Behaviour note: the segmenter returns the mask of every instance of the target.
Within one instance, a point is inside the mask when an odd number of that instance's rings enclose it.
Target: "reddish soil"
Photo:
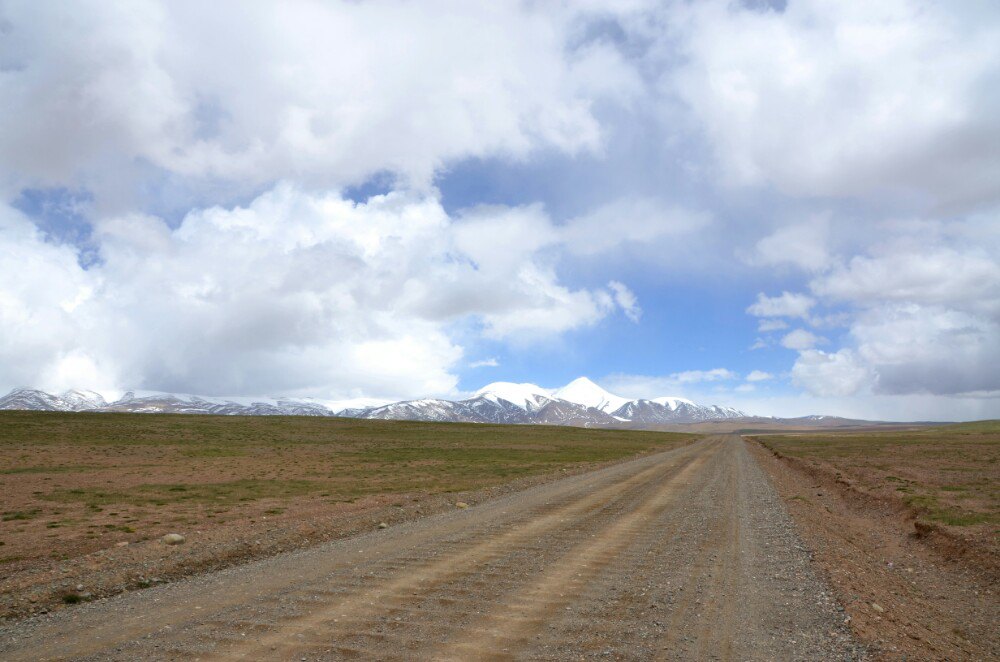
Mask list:
[[[395,524],[455,508],[455,502],[476,503],[585,470],[579,469],[532,477],[481,490],[447,494],[383,494],[360,498],[350,503],[329,501],[310,496],[248,502],[227,509],[213,522],[183,525],[205,509],[196,503],[184,508],[170,503],[169,516],[161,522],[146,510],[120,503],[87,519],[85,524],[75,522],[55,530],[47,529],[44,520],[10,521],[4,523],[5,549],[27,554],[22,558],[5,564],[5,574],[0,580],[0,619],[64,609],[66,596],[81,595],[87,600],[103,597],[253,560],[372,530],[381,522]],[[160,536],[179,529],[187,538],[183,545],[169,546],[160,542]],[[124,522],[129,522],[134,532],[103,528],[106,523]],[[4,508],[14,509],[20,491],[14,491]],[[86,536],[90,526],[99,526],[99,537]]]
[[[1000,609],[995,541],[982,534],[982,528],[968,538],[957,535],[946,526],[924,522],[916,518],[916,511],[890,491],[868,489],[864,470],[778,455],[753,440],[746,442],[754,455],[768,472],[835,593],[848,612],[852,630],[880,659],[935,660],[977,660],[1000,659],[1000,632],[997,627]],[[894,472],[902,471],[914,481],[929,480],[900,457]]]

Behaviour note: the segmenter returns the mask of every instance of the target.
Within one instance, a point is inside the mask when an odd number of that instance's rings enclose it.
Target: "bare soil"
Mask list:
[[[986,455],[968,456],[935,442],[936,453],[922,453],[898,444],[861,446],[857,452],[823,452],[822,446],[807,447],[808,440],[787,440],[786,446],[764,437],[746,443],[754,456],[769,474],[830,586],[846,609],[853,632],[880,660],[1000,660],[1000,603],[998,599],[996,544],[989,520],[976,517],[967,528],[921,519],[929,513],[920,506],[927,501],[905,499],[912,494],[939,494],[941,486],[963,481],[977,487],[995,468]],[[954,517],[949,504],[965,513],[988,512],[996,506],[980,496],[949,503],[946,490],[942,501],[936,501],[935,510],[942,519]],[[902,485],[910,487],[906,492],[896,490]]]
[[[453,508],[456,501],[471,503],[630,457],[692,442],[692,435],[532,426],[438,424],[299,417],[244,417],[122,414],[74,414],[43,412],[0,412],[0,617],[10,618],[64,608],[67,603],[107,596],[371,530],[380,522],[392,524]],[[186,536],[186,545],[162,545],[159,537],[174,532]]]
[[[715,437],[595,471],[573,476],[478,504],[228,569],[0,625],[0,657],[11,660],[66,659],[398,659],[710,659],[775,660],[862,659],[865,654],[846,627],[843,609],[820,578],[777,493],[738,437]]]

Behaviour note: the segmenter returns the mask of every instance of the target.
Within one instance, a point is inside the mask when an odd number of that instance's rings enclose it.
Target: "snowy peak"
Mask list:
[[[80,411],[102,407],[108,405],[103,396],[93,391],[71,389],[61,394],[60,398],[66,403],[75,411]]]
[[[494,382],[482,388],[474,394],[476,398],[482,398],[497,403],[501,400],[512,404],[526,411],[540,407],[551,399],[550,392],[534,384],[528,383]]]
[[[654,398],[650,401],[667,407],[672,411],[677,410],[680,405],[697,406],[694,402],[683,398],[668,396]]]
[[[56,395],[33,389],[18,389],[0,399],[0,409],[153,413],[176,413],[255,416],[276,415],[338,416],[356,418],[475,423],[564,425],[586,427],[650,427],[744,417],[744,413],[730,408],[700,405],[684,398],[664,396],[652,399],[627,399],[608,392],[586,377],[581,377],[558,389],[550,390],[528,383],[495,382],[480,389],[473,397],[463,400],[424,399],[387,403],[383,401],[360,400],[333,402],[277,398],[261,400],[246,398],[227,399],[168,393],[129,392],[116,401],[108,404],[98,393],[75,390]]]
[[[565,386],[553,392],[553,398],[596,409],[610,414],[630,401],[605,390],[586,377],[581,377],[574,380]]]
[[[59,395],[50,394],[40,390],[21,388],[12,391],[0,399],[0,410],[76,411],[84,411],[99,408],[107,405],[106,401],[100,394],[91,391],[69,390]]]

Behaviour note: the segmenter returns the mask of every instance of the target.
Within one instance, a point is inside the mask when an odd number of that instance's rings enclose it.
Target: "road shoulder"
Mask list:
[[[882,659],[1000,659],[1000,642],[995,628],[998,611],[997,589],[962,565],[948,561],[913,535],[913,523],[905,524],[898,514],[862,499],[852,498],[849,487],[822,475],[809,475],[752,440],[744,443],[768,475],[787,507],[807,545],[814,551],[814,560],[847,611],[854,634]]]

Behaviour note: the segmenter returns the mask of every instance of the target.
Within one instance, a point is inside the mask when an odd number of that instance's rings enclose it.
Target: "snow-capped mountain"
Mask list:
[[[0,410],[13,410],[17,409],[43,411],[82,411],[96,409],[107,405],[105,399],[99,394],[90,391],[70,390],[58,395],[47,393],[43,391],[32,389],[17,389],[0,399]]]
[[[152,413],[171,413],[237,415],[295,415],[332,416],[334,412],[322,404],[310,401],[279,399],[268,402],[239,402],[188,395],[162,393],[137,395],[131,391],[110,404],[99,394],[87,391],[70,390],[58,396],[34,389],[17,389],[0,399],[0,410],[73,411]]]
[[[546,389],[533,384],[498,382],[485,386],[469,398],[462,400],[424,399],[387,403],[373,403],[369,401],[344,401],[340,404],[358,405],[344,408],[314,400],[277,399],[262,400],[210,398],[192,395],[158,393],[137,395],[131,391],[110,404],[96,392],[76,391],[55,395],[32,389],[18,389],[0,399],[0,409],[236,415],[284,415],[335,416],[370,419],[517,424],[542,424],[590,427],[644,427],[746,417],[744,413],[731,408],[699,405],[689,400],[671,396],[631,400],[612,394],[584,376],[558,389]]]
[[[400,402],[374,408],[345,410],[338,415],[362,418],[519,424],[544,424],[595,427],[649,426],[687,423],[745,417],[744,413],[734,409],[715,406],[703,406],[682,398],[668,396],[651,399],[630,400],[608,392],[584,376],[558,389],[547,389],[528,383],[495,382],[482,388],[471,398],[459,401],[439,400],[417,400]]]
[[[600,410],[606,413],[612,413],[628,403],[628,399],[612,394],[602,388],[586,377],[581,377],[574,380],[565,386],[556,390],[552,394],[553,398]]]
[[[523,410],[537,409],[554,398],[551,391],[529,383],[518,384],[507,382],[494,382],[477,391],[475,397],[482,398],[495,402],[503,401],[514,405]]]

